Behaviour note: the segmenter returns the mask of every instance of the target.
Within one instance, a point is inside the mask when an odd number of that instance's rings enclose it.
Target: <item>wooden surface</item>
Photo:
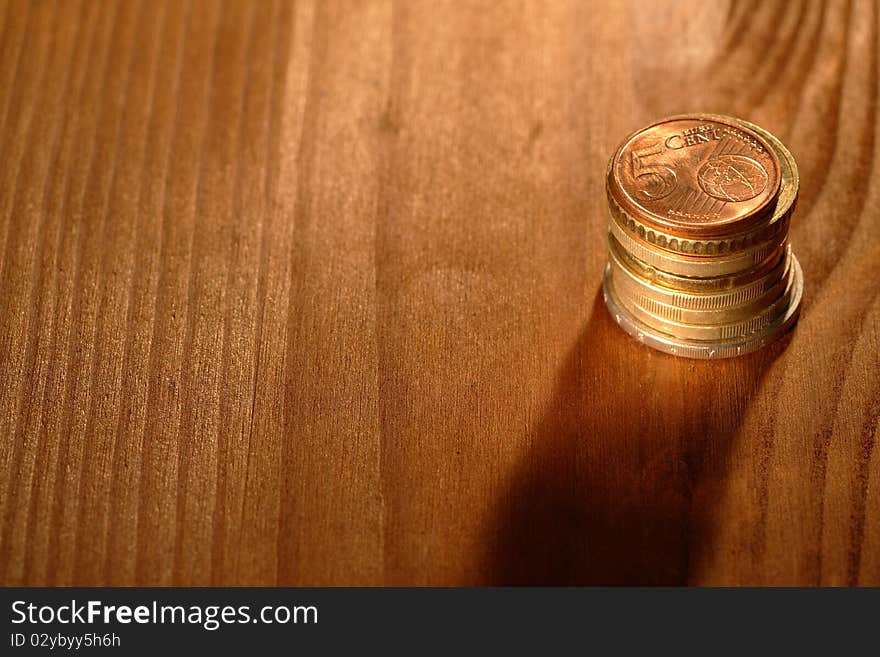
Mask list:
[[[878,101],[878,5],[873,2],[459,2],[215,2],[6,0],[0,7],[0,578],[3,584],[684,584],[880,584],[880,253]],[[662,115],[699,110],[738,115],[770,129],[791,147],[802,170],[802,193],[791,236],[807,280],[803,316],[791,337],[751,357],[712,363],[676,359],[641,347],[612,324],[600,297],[605,221],[603,176],[606,160],[624,134]]]

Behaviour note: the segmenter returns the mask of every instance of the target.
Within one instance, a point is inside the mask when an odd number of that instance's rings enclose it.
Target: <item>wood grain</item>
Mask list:
[[[0,10],[0,584],[35,585],[880,584],[880,206],[878,116],[878,5],[870,0],[767,2],[372,2],[7,0]],[[807,280],[803,317],[792,335],[760,353],[722,363],[691,362],[649,351],[624,335],[607,316],[599,291],[604,259],[603,171],[609,154],[623,135],[658,116],[689,111],[730,113],[764,125],[788,143],[802,168],[802,194],[791,236]]]

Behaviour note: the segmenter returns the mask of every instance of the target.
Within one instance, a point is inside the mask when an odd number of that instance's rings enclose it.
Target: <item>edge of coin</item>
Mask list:
[[[704,256],[695,256],[675,255],[667,251],[659,251],[636,239],[612,220],[608,225],[608,233],[615,238],[626,251],[639,260],[662,271],[685,277],[715,277],[738,273],[758,265],[779,249],[783,249],[787,241],[787,233],[776,240],[769,241],[747,250],[720,258],[708,258]]]
[[[615,274],[615,285],[622,285],[629,293],[685,312],[714,313],[725,311],[741,310],[763,300],[781,286],[785,287],[785,282],[788,278],[791,260],[788,253],[780,263],[763,277],[745,285],[716,293],[691,293],[667,288],[645,279],[629,269],[619,258],[614,250],[609,249],[609,263],[615,273],[624,278],[618,282]]]
[[[741,340],[724,342],[713,342],[679,339],[651,328],[631,316],[617,304],[610,287],[610,265],[606,265],[603,281],[603,295],[606,306],[613,319],[626,333],[639,342],[654,349],[671,355],[697,359],[719,359],[739,356],[758,350],[780,337],[795,324],[799,316],[803,292],[803,275],[800,265],[795,256],[791,253],[793,284],[792,291],[787,308],[778,321],[767,327],[758,336],[750,336]]]
[[[655,330],[675,336],[681,339],[704,341],[731,341],[759,334],[774,324],[787,308],[794,286],[793,276],[783,281],[784,288],[781,293],[777,290],[771,302],[759,310],[738,318],[731,319],[728,314],[723,314],[719,311],[693,311],[672,307],[650,298],[631,296],[627,290],[620,286],[621,281],[611,273],[610,289],[615,296],[618,306],[628,311],[629,315]],[[712,321],[713,315],[717,315],[719,322]]]
[[[609,191],[606,194],[610,221],[614,221],[634,239],[643,243],[647,246],[659,249],[676,256],[711,258],[732,256],[778,238],[787,233],[794,207],[789,207],[784,213],[774,214],[770,221],[751,230],[716,239],[698,239],[681,237],[662,232],[639,221],[618,204]]]
[[[628,270],[650,283],[670,291],[691,294],[716,294],[729,291],[736,287],[748,285],[765,276],[781,265],[791,251],[791,245],[786,243],[785,248],[779,250],[750,270],[718,277],[702,278],[683,276],[666,272],[640,260],[626,251],[610,233],[607,238],[607,248],[609,255],[620,260]]]

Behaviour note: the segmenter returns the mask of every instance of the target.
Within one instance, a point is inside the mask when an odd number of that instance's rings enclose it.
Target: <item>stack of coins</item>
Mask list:
[[[803,286],[802,271],[788,244],[788,230],[798,194],[798,169],[789,151],[768,131],[739,119],[716,115],[698,114],[671,117],[636,131],[623,142],[609,162],[606,184],[609,211],[608,258],[604,282],[605,303],[618,324],[628,333],[648,346],[676,355],[703,359],[736,356],[758,349],[785,332],[797,319]]]

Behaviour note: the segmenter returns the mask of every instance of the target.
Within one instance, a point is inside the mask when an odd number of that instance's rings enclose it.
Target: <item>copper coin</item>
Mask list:
[[[658,122],[631,135],[615,153],[609,172],[609,189],[622,208],[647,225],[683,237],[701,237],[725,235],[746,230],[759,221],[773,208],[780,189],[781,176],[779,159],[771,145],[760,135],[743,124],[717,117],[694,115],[676,117]]]

